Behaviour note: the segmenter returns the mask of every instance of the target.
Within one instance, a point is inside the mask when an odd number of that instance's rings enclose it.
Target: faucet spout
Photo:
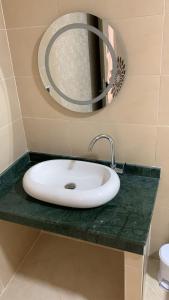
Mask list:
[[[92,150],[96,142],[101,139],[105,139],[109,141],[111,154],[111,168],[114,169],[115,169],[116,166],[115,161],[115,143],[113,139],[110,135],[104,134],[100,134],[98,135],[92,139],[89,145],[89,151],[93,151]]]

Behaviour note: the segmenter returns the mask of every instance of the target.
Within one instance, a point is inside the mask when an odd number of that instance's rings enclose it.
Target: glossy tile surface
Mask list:
[[[4,221],[0,221],[0,275],[0,279],[2,283],[3,287],[6,287],[10,280],[18,269],[18,267],[31,247],[35,240],[39,234],[39,230],[34,229],[30,229],[29,227]]]
[[[169,300],[169,293],[166,292],[166,291],[159,287],[158,281],[157,280],[157,276],[159,269],[159,260],[157,259],[149,259],[148,265],[147,272],[145,276],[144,287],[144,295],[143,300]]]
[[[21,267],[14,278],[10,283],[8,287],[1,297],[2,300],[56,300],[123,300],[124,270],[123,253],[100,247],[65,238],[47,234],[42,234],[32,250],[26,258]]]
[[[41,202],[32,198],[25,193],[22,186],[22,178],[27,168],[41,160],[41,156],[32,154],[31,157],[35,161],[29,162],[28,157],[24,155],[24,162],[23,167],[19,168],[15,167],[15,176],[11,175],[11,178],[5,174],[3,176],[3,185],[1,185],[0,198],[0,218],[10,221],[62,234],[68,236],[100,244],[127,251],[143,254],[144,247],[148,233],[159,179],[157,178],[157,174],[154,175],[155,177],[144,177],[140,166],[141,174],[138,167],[138,175],[127,174],[127,167],[125,173],[120,177],[121,183],[120,191],[116,197],[106,205],[92,209],[73,209],[49,204]],[[46,155],[46,159],[54,157]],[[153,168],[149,174],[153,176]],[[18,165],[22,165],[19,160]],[[28,160],[28,164],[24,163]]]

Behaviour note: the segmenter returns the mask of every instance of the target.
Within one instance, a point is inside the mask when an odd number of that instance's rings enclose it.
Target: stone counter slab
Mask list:
[[[68,208],[50,204],[36,200],[25,193],[22,186],[22,179],[25,172],[29,167],[38,162],[46,159],[57,158],[52,156],[43,155],[35,153],[27,153],[10,168],[1,175],[0,180],[0,217],[1,219],[26,225],[37,228],[80,239],[121,250],[139,254],[143,254],[149,230],[159,179],[160,170],[156,168],[145,168],[133,166],[126,166],[124,174],[120,176],[121,185],[120,190],[116,197],[111,201],[104,205],[97,208],[83,209]]]

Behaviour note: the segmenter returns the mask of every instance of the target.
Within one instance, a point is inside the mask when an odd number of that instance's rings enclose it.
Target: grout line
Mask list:
[[[54,237],[72,241],[83,244],[88,244],[88,245],[100,248],[109,250],[113,252],[113,251],[117,252],[124,253],[124,251],[116,248],[112,248],[112,247],[99,244],[97,244],[94,242],[89,241],[80,239],[73,237],[64,235],[57,233],[44,230],[42,230],[42,235],[54,236]]]
[[[112,18],[101,16],[100,17],[108,21],[112,21],[113,20],[114,22],[137,19],[147,18],[152,17],[160,16],[163,14],[161,13],[156,13],[154,14],[147,14],[139,16],[120,17],[116,18],[114,17]],[[30,25],[14,27],[6,27],[7,32],[8,31],[19,30],[24,30],[42,28],[47,28],[53,23],[53,19],[50,23],[37,25]],[[60,8],[58,5],[58,15],[55,19],[60,17],[64,15],[60,13]],[[2,30],[4,30],[3,28]]]
[[[117,17],[109,17],[99,16],[102,18],[108,21],[108,22],[112,22],[113,20],[113,22],[126,21],[130,20],[139,19],[148,18],[162,16],[163,14],[163,10],[162,13],[147,14],[139,16],[135,16],[121,17],[115,18]]]
[[[2,3],[1,1],[0,5],[1,3],[1,7],[4,23],[5,28],[7,43],[9,52],[11,67],[12,67],[12,71],[14,79],[16,89],[18,102],[20,110],[20,115],[21,113],[21,108],[18,95],[18,91],[16,86],[16,82],[14,70],[12,58],[10,47],[8,36],[6,28],[6,24],[3,10]]]
[[[0,82],[2,82],[13,79],[15,80],[15,79],[14,75],[11,75],[11,76],[0,78]]]
[[[160,93],[161,83],[162,67],[162,62],[163,54],[163,50],[164,46],[163,48],[164,40],[164,31],[165,15],[165,0],[162,1],[164,1],[163,6],[163,10],[162,25],[162,33],[161,42],[161,46],[160,61],[160,80],[159,95],[158,107],[157,112],[157,122],[158,120],[158,113],[159,109]]]
[[[58,122],[57,121],[61,122],[65,122],[68,123],[69,121],[69,120],[65,118],[66,119],[62,118],[57,118],[59,117],[53,118],[36,117],[32,116],[34,117],[30,116],[24,116],[23,114],[23,119],[27,119],[38,120],[43,120],[54,121]]]
[[[1,126],[0,129],[1,130],[11,126],[16,123],[23,120],[21,115],[20,117],[14,120],[13,120],[5,125]]]
[[[38,235],[32,244],[32,245],[25,255],[21,261],[18,265],[18,266],[15,271],[13,275],[8,282],[5,287],[0,296],[0,297],[4,294],[8,287],[14,279],[20,269],[33,249],[38,241],[39,241],[40,238],[42,233],[41,234],[41,230]]]
[[[2,294],[5,287],[4,286],[1,280],[0,281],[0,287],[2,290],[0,292],[0,298]]]
[[[137,78],[142,77],[147,77],[145,78],[149,77],[153,77],[158,78],[160,77],[160,74],[129,74],[127,75],[130,79],[130,77],[139,77]],[[20,79],[26,78],[24,79],[31,78],[39,78],[39,74],[37,73],[38,74],[28,75],[15,75],[16,80],[17,79],[19,79],[22,78]],[[166,74],[163,75],[165,76],[169,76],[169,74],[164,75]]]
[[[159,127],[169,127],[169,125],[161,125],[146,123],[148,124],[142,123],[133,123],[119,122],[121,123],[115,122],[107,122],[109,121],[104,122],[104,119],[100,119],[99,121],[104,123],[105,124],[110,124],[118,126],[133,126],[150,127],[154,128]],[[53,118],[30,116],[23,115],[23,119],[27,119],[38,120],[36,121],[40,120],[53,121],[66,122],[64,123],[70,122],[70,120],[65,118]],[[73,119],[72,117],[72,122],[77,123],[77,122],[83,124],[83,123],[86,124],[86,121],[82,119]],[[98,124],[98,120],[92,120],[88,123],[93,124]]]
[[[165,15],[169,15],[169,10],[166,14],[166,7],[167,9],[166,4],[166,0],[164,0],[164,5],[163,9],[165,9],[163,11]]]
[[[14,78],[14,82],[15,80],[14,71],[13,66],[11,54],[9,43],[9,41],[7,33],[6,24],[4,14],[2,3],[2,1],[0,0],[0,8],[2,12],[2,16],[4,25],[4,29],[3,30],[5,31],[7,43],[8,49],[9,50],[10,62],[12,70],[12,74],[13,72],[12,76],[10,76],[6,78],[4,76],[4,80],[5,79],[9,78],[8,79],[12,77]],[[20,104],[19,102],[19,106],[20,108]]]
[[[163,53],[164,45],[164,32],[165,16],[166,0],[162,0],[164,1],[163,4],[163,10],[162,25],[162,29],[161,46],[160,63],[160,82],[159,86],[158,99],[156,115],[157,125],[156,134],[155,151],[155,163],[157,163],[157,155],[158,139],[158,127],[167,127],[169,126],[164,126],[158,125],[159,120],[159,116],[160,100],[161,88],[162,72]]]
[[[26,149],[25,152],[24,152],[14,159],[15,160],[10,161],[10,163],[8,163],[7,167],[6,167],[0,171],[1,176],[3,173],[4,172],[11,168],[19,159],[23,157],[23,155],[26,155],[24,154],[29,153],[29,150]],[[1,223],[3,221],[1,220],[0,220]]]
[[[61,17],[62,15],[63,17],[63,12],[62,14],[61,9],[60,1],[58,0],[56,0],[56,2],[58,13],[58,17],[57,18]]]
[[[4,13],[2,4],[2,0],[0,3],[3,17],[4,25],[6,30],[5,33],[6,31],[6,36],[9,52],[10,57],[10,61],[12,69],[14,81],[14,83],[16,91],[18,104],[20,112],[20,118],[22,119],[22,123],[23,121],[23,116],[21,108],[21,105],[19,97],[18,88],[16,83],[16,79],[14,69],[12,57],[11,52],[9,41],[6,25]],[[25,142],[27,150],[28,150],[28,146],[26,136],[24,125],[23,123],[23,128]],[[11,123],[13,123],[12,121]]]
[[[43,28],[47,28],[50,24],[46,24],[48,25],[37,25],[33,26],[32,24],[32,26],[28,26],[18,27],[7,28],[7,31],[12,31],[19,30],[17,31],[22,30],[37,29]]]
[[[2,15],[4,26],[3,30],[6,30],[6,24],[4,14],[2,3],[2,1],[0,0],[0,8],[2,12]]]

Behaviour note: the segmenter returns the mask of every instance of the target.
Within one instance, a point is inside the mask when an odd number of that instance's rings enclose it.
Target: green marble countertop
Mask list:
[[[122,250],[132,252],[139,254],[143,254],[148,234],[158,185],[160,174],[160,169],[154,168],[149,168],[126,165],[124,174],[120,176],[121,186],[119,193],[113,200],[102,206],[97,208],[81,209],[68,208],[50,204],[39,201],[32,198],[25,193],[22,187],[22,179],[25,172],[29,167],[38,162],[56,157],[48,155],[35,153],[28,153],[21,158],[11,167],[4,172],[0,177],[0,219],[22,224],[60,234],[79,239],[84,240]]]

